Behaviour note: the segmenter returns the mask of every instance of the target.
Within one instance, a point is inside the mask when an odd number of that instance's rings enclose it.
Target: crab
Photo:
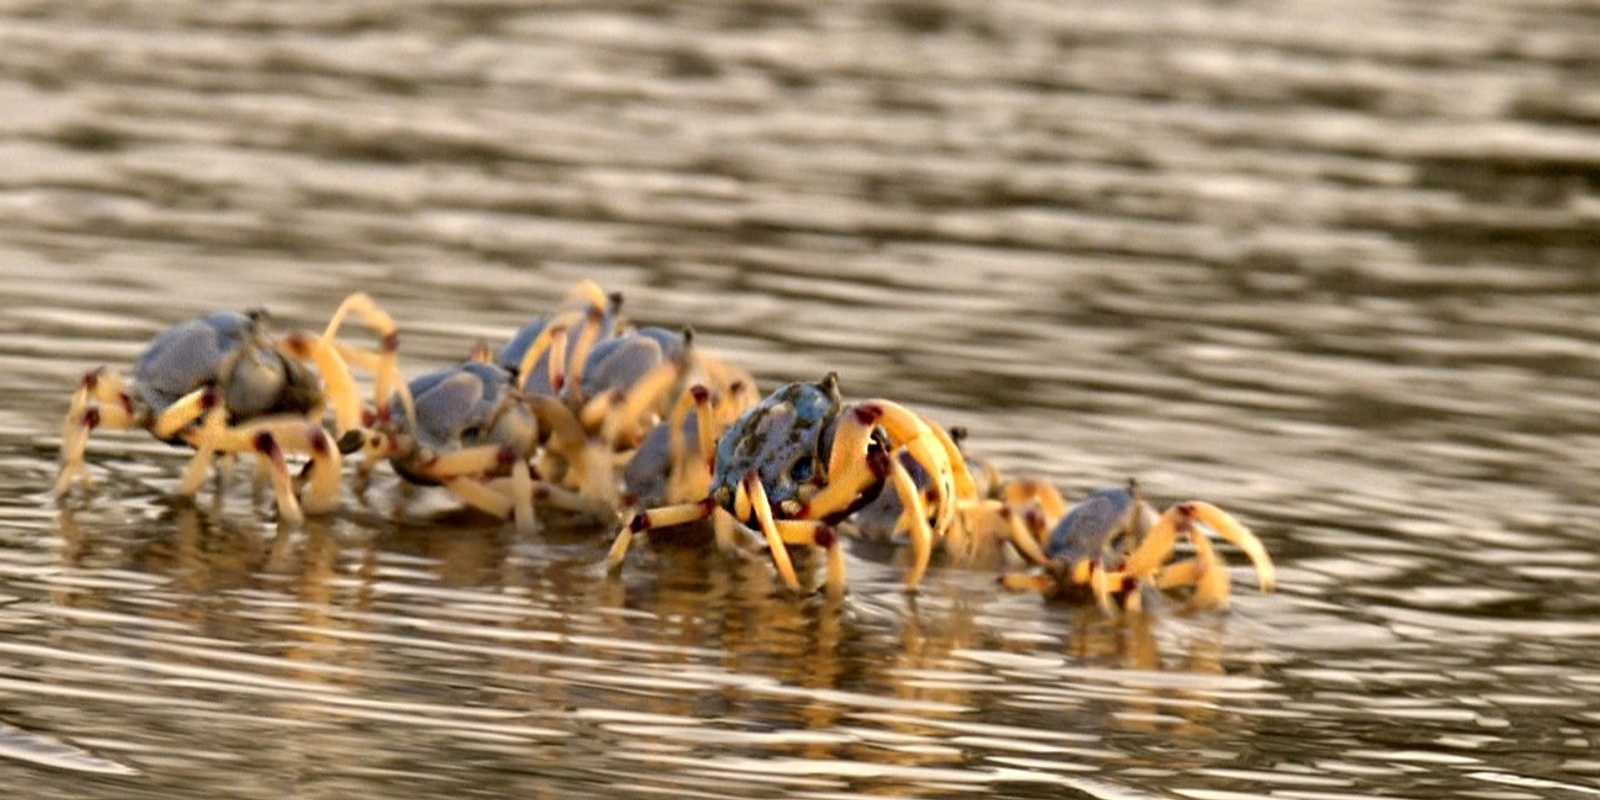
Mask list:
[[[363,480],[377,464],[387,461],[402,479],[414,485],[441,486],[469,505],[503,519],[511,518],[521,532],[537,532],[536,505],[560,508],[602,519],[615,519],[616,512],[610,504],[542,480],[530,461],[540,450],[540,425],[534,406],[507,371],[493,364],[473,360],[417,376],[378,410],[373,426],[347,432],[338,443],[345,455],[361,453],[359,472]]]
[[[379,390],[392,378],[393,351],[398,342],[392,319],[367,296],[357,292],[344,300],[321,336],[297,332],[275,341],[266,329],[266,311],[217,312],[173,325],[155,337],[136,363],[131,380],[109,366],[91,370],[81,379],[63,423],[60,473],[54,491],[63,500],[75,484],[91,482],[84,454],[91,434],[96,429],[144,429],[163,441],[191,446],[195,451],[179,484],[180,495],[191,496],[199,490],[217,454],[258,453],[273,485],[280,517],[291,524],[301,521],[305,513],[327,513],[338,504],[341,458],[320,423],[327,402],[332,400],[339,429],[359,424],[360,402],[343,352],[379,369]],[[336,342],[336,334],[346,315],[356,312],[384,339],[382,355]],[[303,502],[289,473],[284,451],[310,456]]]
[[[619,570],[637,535],[650,531],[710,519],[719,547],[730,552],[740,552],[738,535],[764,539],[779,576],[791,591],[800,586],[787,546],[820,547],[827,555],[827,588],[831,594],[843,590],[845,574],[834,526],[877,496],[887,483],[910,511],[905,516],[913,549],[913,564],[905,579],[913,591],[921,580],[936,540],[950,528],[954,511],[956,450],[950,440],[917,414],[892,401],[876,399],[846,404],[839,393],[837,374],[829,373],[820,383],[788,383],[737,417],[711,446],[708,437],[708,414],[696,424],[700,450],[714,453],[709,464],[701,460],[705,488],[698,499],[642,510],[617,534],[606,560],[611,572]],[[928,492],[920,490],[901,459],[905,453],[932,478]],[[676,492],[699,483],[691,478],[678,478]]]
[[[1192,586],[1191,605],[1198,608],[1222,608],[1228,604],[1231,589],[1226,563],[1206,534],[1213,533],[1240,548],[1252,561],[1262,591],[1272,592],[1276,580],[1273,564],[1260,540],[1231,514],[1207,502],[1195,500],[1177,503],[1161,513],[1143,499],[1137,482],[1130,480],[1126,486],[1098,489],[1070,509],[1055,488],[1040,480],[1022,479],[1007,485],[1000,515],[1018,552],[1040,569],[1032,573],[1007,573],[1000,580],[1009,589],[1038,591],[1047,596],[1072,600],[1092,598],[1107,612],[1115,612],[1118,604],[1132,613],[1141,609],[1141,587],[1151,585],[1162,591]],[[1169,564],[1180,537],[1188,538],[1194,555]]]
[[[577,283],[557,313],[529,324],[512,336],[492,361],[511,376],[541,423],[544,449],[540,463],[541,469],[580,494],[618,504],[618,467],[627,463],[652,428],[675,408],[685,408],[691,402],[687,386],[705,386],[719,396],[744,398],[754,394],[751,376],[695,346],[692,331],[673,332],[660,327],[630,327],[620,318],[621,294],[606,294],[590,280]],[[490,361],[486,350],[480,350],[475,360]]]

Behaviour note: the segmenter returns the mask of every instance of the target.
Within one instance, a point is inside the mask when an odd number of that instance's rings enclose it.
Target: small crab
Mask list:
[[[952,459],[960,456],[922,417],[891,401],[878,399],[846,404],[840,396],[835,373],[816,383],[792,383],[780,388],[732,422],[716,442],[705,493],[698,500],[649,509],[634,516],[615,539],[607,560],[611,571],[620,568],[636,534],[710,518],[722,549],[738,550],[737,533],[764,538],[781,579],[793,591],[800,586],[785,546],[817,546],[827,552],[829,591],[843,590],[844,562],[836,541],[835,525],[875,497],[888,482],[906,506],[915,560],[906,584],[915,589],[927,565],[934,542],[951,524],[955,494]],[[901,461],[902,452],[915,460],[934,480],[925,498]],[[697,435],[705,438],[707,424],[697,423]]]
[[[539,479],[529,460],[539,451],[539,423],[533,409],[508,372],[493,364],[470,361],[415,377],[379,411],[373,427],[349,431],[338,442],[345,454],[362,453],[360,473],[364,478],[379,462],[388,461],[398,475],[411,484],[442,486],[470,505],[501,518],[512,518],[521,531],[537,530],[536,505],[557,507],[603,519],[615,519],[615,511],[609,504],[574,493]]]
[[[580,493],[616,504],[619,465],[627,462],[650,430],[674,407],[684,406],[689,384],[705,385],[724,395],[752,395],[754,382],[747,374],[694,346],[692,331],[674,332],[659,327],[630,327],[620,318],[621,294],[606,294],[592,281],[582,281],[573,289],[560,310],[517,331],[492,361],[510,374],[535,411],[544,431],[543,471]],[[475,357],[487,361],[486,351]]]
[[[1214,533],[1243,550],[1254,564],[1262,591],[1273,591],[1275,580],[1273,563],[1258,538],[1226,511],[1203,501],[1183,501],[1160,513],[1142,499],[1137,483],[1094,491],[1084,500],[1068,509],[1058,492],[1042,481],[1020,480],[1007,486],[1007,499],[1002,514],[1017,550],[1042,570],[1036,573],[1010,573],[1001,578],[1007,588],[1037,591],[1049,596],[1076,599],[1092,596],[1103,609],[1114,612],[1118,600],[1129,611],[1140,610],[1140,588],[1148,583],[1163,591],[1192,586],[1191,605],[1202,608],[1225,607],[1231,590],[1226,562],[1210,543],[1206,530]],[[1193,549],[1192,557],[1169,564],[1181,535],[1187,537]]]
[[[282,518],[297,523],[305,511],[323,514],[337,505],[341,461],[319,422],[327,399],[332,399],[342,423],[351,424],[359,417],[359,400],[346,363],[332,344],[339,324],[352,311],[359,313],[384,336],[386,349],[395,342],[392,320],[364,295],[359,293],[346,298],[321,338],[297,332],[275,342],[265,328],[265,311],[219,312],[173,325],[157,335],[136,363],[131,381],[109,366],[87,372],[72,399],[62,430],[62,467],[54,492],[64,498],[75,483],[90,481],[84,454],[92,430],[142,428],[162,440],[196,449],[179,487],[183,495],[195,494],[216,455],[255,452],[265,457]],[[284,457],[284,450],[309,455],[308,492],[302,507]],[[313,373],[303,362],[315,363],[319,369]],[[375,355],[369,362],[380,363],[385,359]]]

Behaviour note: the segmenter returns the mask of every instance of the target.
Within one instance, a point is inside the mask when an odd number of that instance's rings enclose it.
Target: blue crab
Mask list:
[[[1141,588],[1149,584],[1163,591],[1192,586],[1191,605],[1203,608],[1226,607],[1231,592],[1226,562],[1210,542],[1208,530],[1243,550],[1255,566],[1261,591],[1272,591],[1276,582],[1273,564],[1260,540],[1231,514],[1209,503],[1195,500],[1178,503],[1161,512],[1143,500],[1137,483],[1097,490],[1070,509],[1052,486],[1038,480],[1020,480],[1008,485],[1000,515],[1018,552],[1041,569],[1034,573],[1009,573],[1001,581],[1010,589],[1039,591],[1047,596],[1074,599],[1092,597],[1103,609],[1112,613],[1119,603],[1130,612],[1141,609]],[[1192,557],[1169,563],[1180,537],[1187,537],[1193,550]]]
[[[618,533],[607,559],[612,572],[620,568],[637,535],[656,529],[710,519],[720,548],[739,551],[739,533],[764,540],[781,579],[793,591],[800,586],[786,547],[809,546],[823,549],[827,556],[827,587],[832,593],[844,589],[844,559],[836,541],[835,525],[877,496],[887,483],[910,511],[905,514],[915,560],[905,581],[914,590],[924,573],[935,541],[950,528],[954,514],[956,460],[961,457],[947,437],[920,416],[892,401],[877,399],[846,404],[839,393],[837,375],[831,373],[820,382],[786,384],[739,416],[710,444],[711,417],[696,417],[697,450],[714,453],[700,479],[676,478],[677,492],[704,485],[700,498],[641,511]],[[927,491],[918,488],[901,460],[904,453],[932,477]]]
[[[297,332],[275,341],[267,332],[265,311],[218,312],[170,326],[155,337],[136,363],[131,380],[109,366],[86,372],[73,396],[62,428],[61,469],[54,493],[64,499],[75,483],[89,483],[85,452],[90,435],[96,429],[143,429],[162,440],[195,448],[178,491],[188,497],[197,492],[217,454],[254,453],[261,455],[274,487],[280,515],[285,521],[298,522],[305,512],[324,513],[337,506],[341,461],[320,422],[327,402],[331,399],[341,428],[360,423],[360,401],[342,351],[380,369],[379,386],[393,380],[392,360],[397,338],[392,320],[364,294],[356,293],[343,302],[321,336]],[[336,334],[346,315],[359,313],[383,338],[385,355],[336,343]],[[288,470],[284,451],[306,454],[311,460],[303,503]]]
[[[611,504],[573,492],[541,479],[530,461],[540,450],[540,422],[534,406],[505,369],[480,361],[469,361],[415,377],[380,410],[372,427],[350,431],[339,441],[340,449],[347,454],[362,453],[359,471],[364,479],[379,462],[388,461],[400,477],[412,485],[441,486],[471,506],[501,518],[511,518],[524,533],[537,530],[536,506],[556,507],[602,519],[616,519]]]

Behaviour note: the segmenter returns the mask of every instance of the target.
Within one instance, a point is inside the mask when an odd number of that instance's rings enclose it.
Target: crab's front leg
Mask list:
[[[1261,590],[1268,593],[1275,588],[1275,571],[1270,557],[1258,538],[1230,514],[1214,505],[1201,501],[1190,501],[1174,505],[1159,517],[1144,534],[1121,568],[1111,578],[1124,577],[1139,581],[1153,577],[1160,588],[1172,588],[1183,585],[1195,585],[1194,604],[1203,607],[1226,606],[1229,594],[1226,564],[1215,551],[1200,526],[1213,531],[1245,552],[1255,566]],[[1168,566],[1166,562],[1175,548],[1178,537],[1187,535],[1196,552],[1193,559]]]
[[[739,519],[747,519],[753,515],[760,526],[760,531],[767,541],[771,558],[782,580],[791,591],[799,591],[799,583],[782,536],[775,523],[772,507],[759,476],[753,469],[741,483],[735,498],[735,516]]]
[[[1136,578],[1154,577],[1158,586],[1165,589],[1186,585],[1195,586],[1194,604],[1200,607],[1223,607],[1228,603],[1229,589],[1226,563],[1216,551],[1204,533],[1207,528],[1246,552],[1256,570],[1261,591],[1270,593],[1275,587],[1275,568],[1261,541],[1233,516],[1215,505],[1201,501],[1188,501],[1174,506],[1162,515],[1129,557],[1122,571]],[[1187,535],[1195,552],[1194,558],[1170,565],[1164,563],[1171,553],[1179,533]]]
[[[849,407],[841,413],[829,459],[830,486],[813,499],[805,517],[823,518],[848,508],[861,493],[829,492],[838,476],[847,475],[869,451],[874,431],[880,429],[886,433],[893,453],[903,450],[921,465],[932,481],[927,500],[896,455],[889,456],[886,470],[878,477],[888,476],[904,508],[913,550],[913,565],[906,578],[908,589],[916,589],[930,560],[934,542],[948,530],[955,512],[955,476],[945,446],[922,418],[900,405],[886,400],[870,400]]]
[[[122,429],[137,427],[139,423],[127,387],[127,382],[119,372],[106,366],[85,373],[74,393],[62,425],[61,466],[54,492],[58,498],[65,496],[75,479],[87,484],[90,478],[85,462],[85,453],[90,435],[97,428]]]

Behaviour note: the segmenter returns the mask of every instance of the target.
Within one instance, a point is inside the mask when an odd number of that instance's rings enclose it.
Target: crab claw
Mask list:
[[[1264,546],[1252,532],[1229,513],[1218,507],[1202,501],[1191,501],[1183,505],[1188,506],[1193,517],[1244,552],[1248,556],[1256,570],[1261,591],[1270,592],[1275,591],[1275,568]]]

